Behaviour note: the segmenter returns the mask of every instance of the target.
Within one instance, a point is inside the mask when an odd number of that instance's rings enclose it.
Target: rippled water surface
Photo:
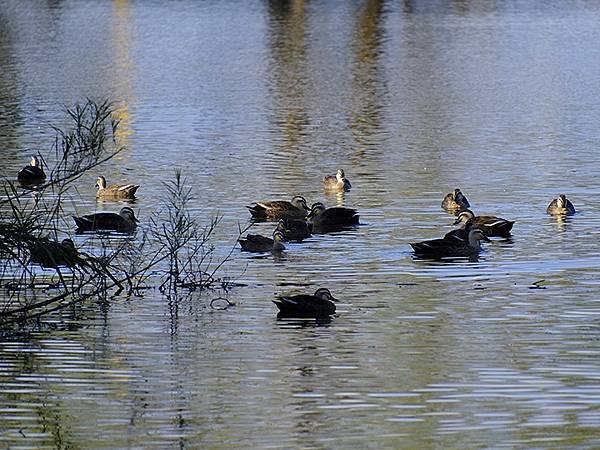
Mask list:
[[[37,331],[0,342],[0,442],[4,447],[369,448],[590,448],[600,446],[599,164],[600,118],[600,5],[590,1],[540,2],[235,1],[7,1],[0,2],[0,175],[11,178],[35,150],[49,155],[53,135],[47,124],[62,121],[64,107],[80,99],[110,97],[117,101],[125,152],[102,168],[109,182],[130,181],[141,185],[135,209],[143,221],[161,202],[164,181],[179,167],[195,189],[194,214],[208,221],[217,211],[224,216],[212,242],[224,257],[250,216],[244,206],[258,199],[287,199],[299,193],[309,200],[358,208],[362,224],[358,229],[313,237],[301,244],[290,244],[282,256],[257,257],[236,251],[221,273],[245,284],[224,295],[237,306],[226,310],[210,309],[209,300],[224,293],[193,294],[174,304],[153,290],[140,297],[114,297],[108,305],[91,302],[58,314]],[[487,245],[478,262],[414,260],[408,242],[437,237],[450,230],[453,217],[439,208],[443,195],[459,185],[476,211],[516,220],[512,238]],[[311,292],[324,285],[342,300],[331,322],[277,320],[272,299],[279,293]],[[119,209],[117,204],[95,204],[93,172],[76,182],[81,199],[67,206],[67,214]],[[344,196],[325,196],[320,178],[343,166],[354,188]],[[563,191],[581,212],[562,222],[544,214],[549,201]],[[255,230],[268,235],[273,225],[261,223]]]

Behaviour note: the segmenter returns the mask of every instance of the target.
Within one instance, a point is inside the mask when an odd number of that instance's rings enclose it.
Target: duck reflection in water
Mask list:
[[[278,313],[276,318],[282,328],[307,328],[326,327],[332,324],[333,320],[331,316],[317,317],[290,317],[280,313]]]
[[[346,191],[333,191],[325,190],[325,194],[326,196],[331,198],[335,197],[335,200],[336,206],[340,207],[344,207],[345,205],[345,201]]]
[[[566,232],[569,227],[572,220],[572,217],[565,215],[556,215],[549,219],[549,221],[554,223],[558,232],[562,233]]]

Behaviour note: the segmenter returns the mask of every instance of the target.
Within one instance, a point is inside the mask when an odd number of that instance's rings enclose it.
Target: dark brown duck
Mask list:
[[[273,301],[279,310],[279,315],[289,317],[324,317],[335,314],[337,308],[334,302],[338,300],[333,297],[329,290],[325,288],[320,288],[312,295],[303,294],[291,296],[281,296]]]

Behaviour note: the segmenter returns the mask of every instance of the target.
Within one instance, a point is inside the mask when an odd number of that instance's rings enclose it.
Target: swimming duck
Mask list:
[[[564,194],[561,194],[549,204],[547,208],[547,213],[553,215],[573,215],[576,211],[573,205],[570,200],[568,200]]]
[[[459,213],[458,217],[453,224],[457,225],[462,223],[465,230],[467,231],[474,228],[478,228],[489,237],[510,237],[510,232],[515,222],[493,216],[476,216],[472,211],[467,209]]]
[[[286,218],[280,220],[278,224],[276,229],[280,231],[283,235],[285,241],[301,241],[306,238],[311,236],[311,232],[308,223],[303,219],[298,219]]]
[[[42,238],[30,244],[29,248],[30,254],[30,261],[46,268],[56,268],[60,266],[74,267],[87,265],[87,263],[79,254],[72,240],[68,238],[59,243],[59,242],[46,238]]]
[[[101,212],[80,217],[72,216],[77,226],[77,232],[79,233],[87,231],[115,231],[125,233],[130,233],[134,231],[139,221],[135,216],[134,211],[129,207],[123,207],[118,214],[111,212]]]
[[[457,187],[453,192],[447,194],[443,200],[442,204],[442,208],[448,211],[452,211],[453,212],[458,210],[469,209],[470,205],[467,199]]]
[[[325,189],[328,190],[345,191],[349,191],[351,188],[351,183],[345,176],[344,169],[338,169],[336,175],[329,175],[325,176],[323,180]]]
[[[326,208],[323,203],[318,202],[313,204],[307,219],[314,232],[332,230],[359,224],[359,215],[355,209],[343,207],[334,207]]]
[[[125,185],[116,185],[116,184],[108,186],[107,185],[105,177],[99,176],[96,183],[97,190],[96,197],[101,198],[129,199],[134,199],[136,192],[140,185],[129,184]]]
[[[293,317],[322,317],[335,314],[336,308],[335,302],[337,299],[333,297],[329,290],[325,288],[320,288],[312,295],[303,294],[291,296],[281,296],[276,300],[272,300],[278,308],[280,316]]]
[[[258,253],[273,252],[277,252],[285,250],[283,233],[275,229],[272,239],[261,235],[252,234],[248,234],[245,239],[239,239],[238,241],[243,251]]]
[[[32,156],[30,164],[26,166],[18,172],[17,177],[18,181],[25,183],[32,183],[41,182],[46,179],[46,175],[42,167],[42,165],[38,156]]]
[[[410,244],[416,255],[426,256],[436,258],[465,256],[470,257],[478,255],[481,250],[480,241],[490,242],[487,236],[479,229],[470,229],[467,242],[458,239],[448,238],[444,238],[431,240]]]
[[[246,206],[249,210],[253,219],[259,219],[275,221],[285,218],[305,218],[309,210],[305,198],[301,196],[296,196],[292,198],[291,202],[285,201],[272,201],[256,202],[250,206]]]

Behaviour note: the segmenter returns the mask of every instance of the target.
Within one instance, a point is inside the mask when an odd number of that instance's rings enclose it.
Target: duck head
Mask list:
[[[325,288],[320,288],[315,292],[314,296],[316,297],[324,300],[328,300],[336,302],[339,300],[335,298],[334,298],[330,292],[329,289]]]
[[[99,176],[97,179],[96,184],[97,189],[105,189],[106,187],[106,180],[103,176]]]
[[[345,173],[343,169],[338,169],[336,174],[336,178],[338,182],[343,182],[345,179]]]
[[[120,210],[119,215],[120,215],[127,220],[131,222],[138,223],[139,223],[139,221],[135,216],[133,209],[129,207],[124,207]]]
[[[276,229],[273,234],[273,241],[274,239],[273,249],[274,251],[278,251],[285,250],[285,248],[284,244],[285,240],[284,236],[282,232]]]
[[[306,211],[310,211],[307,205],[307,202],[305,198],[301,196],[294,196],[291,201],[292,205],[294,205],[296,208],[303,209]]]
[[[287,226],[286,222],[284,219],[280,219],[275,230],[276,231],[284,232],[286,230]]]
[[[308,217],[309,219],[315,217],[319,215],[324,211],[326,210],[326,208],[324,204],[320,202],[315,202],[311,207],[310,213],[309,213]]]
[[[67,249],[75,250],[75,246],[73,241],[69,238],[66,238],[61,241],[61,246],[64,248],[69,248]]]
[[[275,229],[272,236],[274,241],[283,243],[285,240],[283,233],[278,229]]]
[[[565,195],[564,194],[560,194],[557,199],[557,207],[560,208],[565,208],[567,204],[567,199]]]
[[[454,222],[453,225],[457,225],[461,223],[467,223],[470,219],[474,217],[474,213],[470,210],[463,210],[465,211],[461,211],[457,218]]]
[[[40,160],[38,156],[32,156],[31,159],[30,165],[34,167],[40,167],[41,169],[41,164]]]
[[[479,229],[472,229],[469,233],[468,237],[469,239],[469,245],[472,247],[480,247],[480,241],[491,242],[489,238]]]

